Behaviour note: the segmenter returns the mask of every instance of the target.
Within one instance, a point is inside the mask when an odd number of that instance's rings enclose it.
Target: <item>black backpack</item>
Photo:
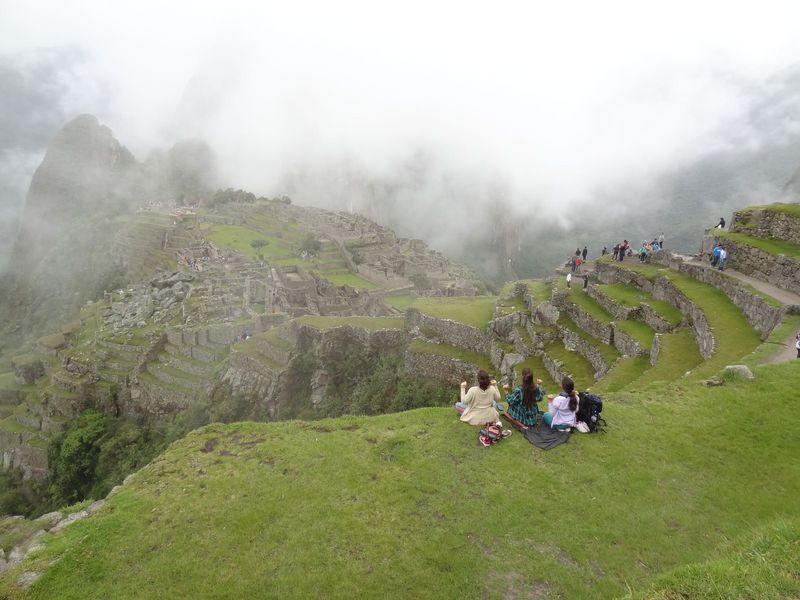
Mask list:
[[[602,431],[606,421],[601,416],[603,401],[599,396],[586,392],[579,392],[579,405],[575,420],[584,422],[588,427],[590,432]]]

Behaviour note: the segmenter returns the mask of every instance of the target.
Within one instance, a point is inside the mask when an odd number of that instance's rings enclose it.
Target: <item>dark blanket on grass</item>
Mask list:
[[[551,429],[548,425],[538,424],[537,426],[524,430],[520,430],[527,440],[536,446],[545,450],[548,450],[568,441],[571,434],[568,432]]]

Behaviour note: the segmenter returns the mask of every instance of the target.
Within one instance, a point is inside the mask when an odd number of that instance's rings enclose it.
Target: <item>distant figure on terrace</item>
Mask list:
[[[587,246],[584,246],[584,247],[581,254],[582,256],[583,261],[587,261],[586,260],[588,253]]]
[[[713,249],[712,251],[711,260],[711,266],[716,266],[719,261],[720,254],[721,250],[721,245],[717,244]]]
[[[549,397],[548,410],[543,416],[543,421],[553,429],[568,431],[576,425],[576,413],[578,409],[579,399],[574,383],[571,378],[565,376],[562,380],[561,384],[562,390],[557,397]]]
[[[604,256],[608,254],[608,251],[606,246],[604,246],[601,253],[601,256]]]
[[[571,286],[572,274],[571,272],[566,274],[566,283],[568,288],[572,287]]]
[[[795,347],[797,351],[797,358],[800,359],[800,332],[798,332],[796,336],[796,340]]]
[[[506,400],[508,403],[508,412],[514,419],[531,428],[537,424],[540,413],[538,408],[538,404],[544,397],[544,390],[541,386],[541,379],[534,380],[531,369],[526,367],[522,372],[522,384],[515,387],[514,391],[506,395]],[[503,388],[507,392],[510,386],[504,383]]]
[[[477,373],[478,385],[472,387],[467,391],[465,381],[460,384],[460,401],[455,403],[455,408],[461,414],[460,421],[479,426],[489,423],[497,423],[499,416],[493,404],[500,401],[501,397],[496,385],[496,381],[490,377],[486,371],[481,369]]]
[[[723,229],[725,228],[725,219],[722,217],[720,217],[720,220],[716,227],[716,228]]]
[[[720,246],[719,259],[718,267],[719,271],[724,271],[726,264],[727,256],[727,252],[723,246]]]
[[[662,232],[658,237],[658,242],[661,249],[665,248],[664,247],[664,233]]]

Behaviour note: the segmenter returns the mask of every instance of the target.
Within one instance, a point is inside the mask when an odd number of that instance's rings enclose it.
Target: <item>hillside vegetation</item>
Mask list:
[[[519,434],[488,450],[478,445],[474,429],[460,423],[451,409],[425,409],[370,418],[347,417],[319,422],[213,425],[191,433],[143,470],[92,517],[46,539],[44,549],[2,579],[7,597],[22,596],[14,582],[22,571],[44,571],[25,598],[298,597],[609,598],[633,592],[636,598],[784,597],[796,593],[798,528],[784,523],[799,518],[800,441],[794,432],[793,394],[798,382],[795,364],[758,367],[755,381],[730,381],[722,388],[668,384],[657,395],[632,393],[607,398],[607,435],[573,435],[569,444],[549,453],[534,448]],[[730,540],[747,548],[754,525],[758,530],[754,550],[729,549]],[[773,525],[778,537],[766,534]]]

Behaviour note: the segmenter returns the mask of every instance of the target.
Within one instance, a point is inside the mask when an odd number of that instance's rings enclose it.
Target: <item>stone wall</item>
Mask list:
[[[554,382],[559,385],[564,376],[569,374],[566,371],[562,362],[556,359],[552,358],[543,351],[539,355],[546,370]]]
[[[477,328],[448,319],[440,319],[425,314],[415,309],[408,309],[406,313],[405,326],[407,331],[412,333],[417,331],[429,339],[438,343],[442,343],[485,354],[490,354],[490,336]]]
[[[609,344],[613,343],[613,330],[610,324],[598,322],[579,306],[569,303],[565,303],[561,307],[579,327],[598,340],[603,343]]]
[[[651,345],[649,362],[653,366],[657,363],[658,357],[660,353],[661,339],[661,334],[656,333],[652,345]]]
[[[643,348],[639,342],[619,328],[616,323],[612,323],[613,333],[613,345],[619,350],[621,354],[629,356],[643,356],[649,354],[649,349]]]
[[[564,327],[559,326],[559,335],[567,349],[576,351],[588,360],[596,371],[594,376],[595,380],[599,379],[607,373],[611,365],[607,364],[604,358],[594,345],[588,342],[575,332]]]
[[[415,376],[434,379],[454,385],[454,402],[458,399],[459,393],[457,386],[463,381],[474,382],[479,366],[456,359],[432,354],[415,352],[409,349],[404,354],[405,372]]]
[[[670,322],[665,319],[647,304],[643,303],[639,305],[641,310],[639,318],[658,333],[667,333],[675,330],[678,326],[673,326]],[[682,325],[683,321],[677,325]]]
[[[4,470],[15,468],[21,469],[24,478],[39,481],[47,480],[48,472],[47,445],[40,444],[41,440],[37,435],[25,431],[17,432],[6,430],[0,430],[0,455],[2,459],[2,466]]]
[[[639,318],[640,309],[636,307],[627,307],[619,303],[612,299],[595,286],[588,286],[587,291],[588,295],[600,304],[603,308],[617,319],[624,320]]]
[[[519,326],[526,326],[530,319],[527,313],[523,312],[515,312],[504,316],[496,316],[490,323],[489,329],[497,336],[505,340],[510,340],[515,329]]]
[[[800,260],[781,254],[775,255],[749,245],[726,238],[712,235],[711,238],[714,244],[722,242],[728,252],[727,266],[745,274],[769,283],[783,289],[800,295]]]
[[[773,238],[787,241],[800,246],[800,218],[785,213],[761,209],[747,209],[735,212],[730,228],[731,231],[763,238]]]

